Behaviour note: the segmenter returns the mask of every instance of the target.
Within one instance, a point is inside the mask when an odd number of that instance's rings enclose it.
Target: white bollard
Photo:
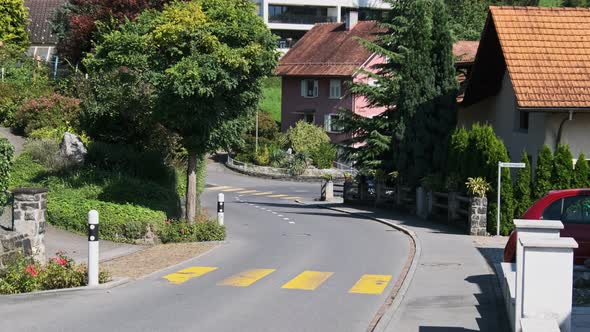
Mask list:
[[[99,234],[98,230],[99,218],[98,212],[95,210],[91,210],[88,214],[88,272],[88,286],[99,286]]]
[[[224,195],[223,193],[219,193],[218,195],[217,212],[217,216],[219,225],[223,226],[224,224]]]

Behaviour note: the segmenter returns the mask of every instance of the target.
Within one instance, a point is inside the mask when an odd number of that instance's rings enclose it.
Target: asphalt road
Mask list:
[[[226,187],[226,223],[228,234],[227,243],[200,257],[137,281],[109,290],[55,294],[35,297],[0,297],[0,331],[365,331],[399,277],[409,252],[409,241],[405,235],[379,223],[324,209],[299,205],[289,198],[296,196],[310,198],[318,195],[319,185],[255,179],[236,175],[212,164],[208,179],[211,188]],[[214,211],[218,189],[207,189],[202,199],[205,207]]]

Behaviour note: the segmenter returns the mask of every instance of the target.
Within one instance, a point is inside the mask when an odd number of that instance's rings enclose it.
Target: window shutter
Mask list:
[[[324,116],[324,127],[325,131],[329,132],[331,127],[331,118],[329,114],[328,114]]]
[[[301,95],[302,97],[306,97],[306,80],[302,80],[301,83]]]
[[[314,80],[313,83],[314,81],[314,87],[313,94],[314,92],[313,96],[316,97],[318,96],[319,84],[318,80]]]

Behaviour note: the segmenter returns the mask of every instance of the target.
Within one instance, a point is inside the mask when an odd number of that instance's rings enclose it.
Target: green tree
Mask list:
[[[559,145],[556,150],[554,155],[552,173],[552,183],[553,189],[567,189],[571,188],[573,180],[573,157],[567,145]]]
[[[515,201],[515,212],[514,217],[519,219],[530,206],[532,202],[531,193],[531,165],[528,157],[525,150],[523,154],[521,161],[525,164],[525,168],[519,169],[517,175],[517,179],[515,185],[514,191]]]
[[[582,152],[579,156],[577,161],[575,165],[574,176],[575,185],[573,185],[577,188],[590,188],[590,168],[588,162],[585,158],[585,156]]]
[[[93,93],[93,97],[87,105],[86,116],[90,125],[95,128],[102,121],[111,125],[123,116],[133,119],[130,125],[156,122],[181,138],[182,147],[188,152],[186,217],[189,222],[194,222],[198,201],[196,171],[198,167],[198,162],[209,149],[213,132],[225,123],[256,109],[260,99],[262,78],[271,73],[277,62],[274,37],[257,14],[253,4],[246,0],[196,0],[189,2],[177,2],[165,7],[163,11],[145,11],[133,22],[127,21],[117,29],[104,31],[93,55],[86,58],[84,62],[94,80],[94,91],[103,91],[102,95]]]
[[[18,45],[21,49],[25,49],[29,43],[29,39],[27,29],[26,29],[28,21],[28,11],[24,4],[24,0],[3,0],[0,4],[0,44],[4,43]]]
[[[535,169],[535,174],[533,195],[534,199],[538,199],[546,195],[552,188],[552,179],[553,159],[553,155],[550,148],[545,144],[538,154],[537,161]]]

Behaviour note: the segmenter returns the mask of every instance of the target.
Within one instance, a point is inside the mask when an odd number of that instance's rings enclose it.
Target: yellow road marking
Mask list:
[[[169,280],[172,283],[177,284],[181,284],[193,278],[202,276],[217,269],[216,267],[200,267],[194,266],[196,267],[190,267],[167,275],[162,278]]]
[[[273,195],[267,197],[273,198],[277,198],[286,197],[289,195],[281,194],[276,194],[278,195]]]
[[[286,198],[281,198],[287,200],[294,200],[303,198],[301,197],[284,197]]]
[[[220,191],[227,192],[233,192],[246,190],[243,188],[233,188],[231,189],[224,189]]]
[[[282,286],[283,289],[291,289],[310,290],[314,290],[317,288],[330,277],[333,275],[333,272],[307,271],[305,271],[300,274]]]
[[[251,285],[257,281],[276,271],[275,269],[250,269],[252,270],[247,270],[235,275],[228,278],[218,283],[217,285],[223,286],[246,287]]]
[[[243,191],[237,192],[240,194],[246,194],[255,193],[258,191],[256,190],[245,190],[247,191]]]
[[[361,278],[349,291],[349,293],[366,294],[381,294],[387,286],[392,277],[389,275],[378,275],[364,274]]]
[[[269,195],[273,194],[273,192],[263,192],[259,193],[253,194],[254,196]]]
[[[219,186],[215,187],[208,188],[206,189],[213,190],[219,190],[223,189],[232,188],[228,186]]]

